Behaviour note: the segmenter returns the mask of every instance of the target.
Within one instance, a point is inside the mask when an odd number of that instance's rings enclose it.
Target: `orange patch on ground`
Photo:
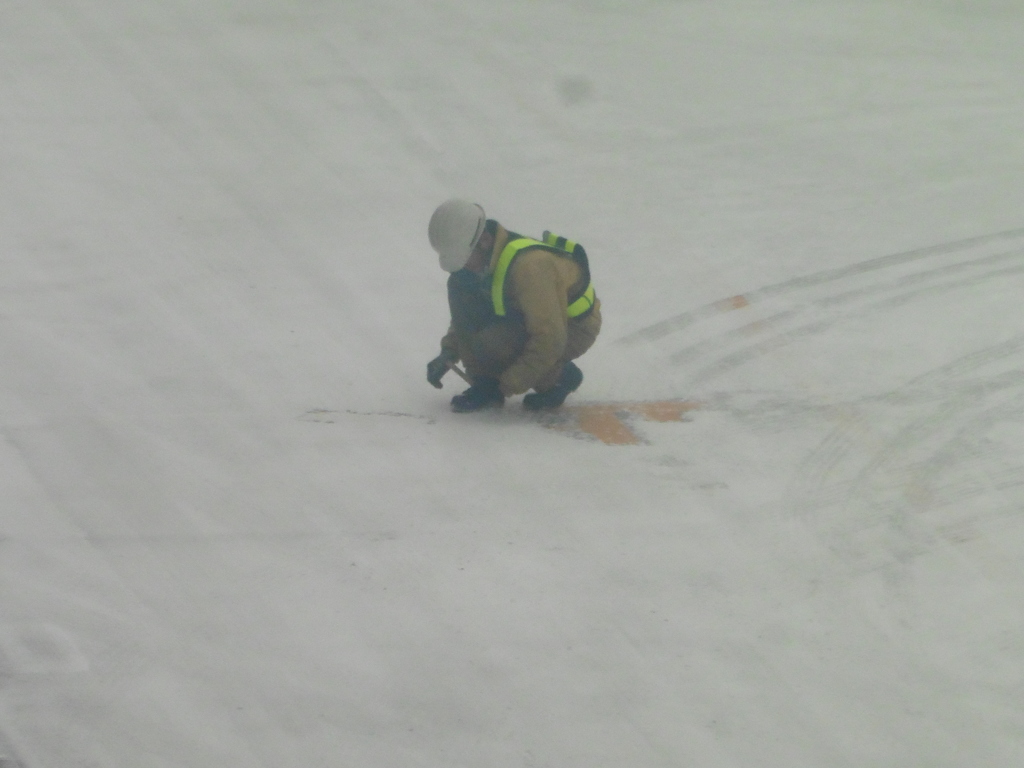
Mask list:
[[[699,408],[699,403],[692,401],[656,401],[627,404],[625,410],[639,414],[646,420],[660,422],[675,422],[682,421],[685,413]]]
[[[577,422],[576,426],[583,432],[599,439],[607,445],[631,445],[640,443],[640,439],[620,417],[612,406],[577,406],[575,414]]]
[[[717,303],[718,308],[722,311],[726,311],[740,309],[749,306],[749,301],[744,295],[739,295],[723,300]]]
[[[685,414],[700,407],[699,403],[693,401],[677,400],[667,401],[646,401],[597,404],[584,404],[565,407],[562,411],[570,417],[570,423],[561,422],[553,426],[562,430],[578,430],[600,440],[607,445],[637,445],[643,440],[633,430],[627,422],[630,417],[637,417],[644,420],[658,422],[682,422]]]

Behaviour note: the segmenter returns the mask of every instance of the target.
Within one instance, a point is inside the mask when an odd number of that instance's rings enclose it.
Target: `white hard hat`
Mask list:
[[[430,244],[439,255],[440,267],[449,272],[455,272],[464,268],[485,228],[486,216],[482,206],[459,199],[450,199],[438,206],[429,222],[428,233]]]

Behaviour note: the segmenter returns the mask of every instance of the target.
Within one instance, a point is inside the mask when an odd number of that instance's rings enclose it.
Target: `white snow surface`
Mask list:
[[[1024,7],[1019,0],[678,0],[345,0],[8,0],[0,5],[0,758],[2,768],[370,768],[639,768],[727,766],[759,768],[1006,768],[1024,764]],[[571,404],[694,402],[682,422],[617,415],[640,443],[611,446],[584,430],[526,414],[517,398],[497,413],[451,414],[447,400],[464,385],[451,374],[438,392],[423,377],[448,322],[444,276],[425,238],[430,212],[447,196],[469,197],[510,228],[534,236],[549,228],[587,246],[606,323]]]

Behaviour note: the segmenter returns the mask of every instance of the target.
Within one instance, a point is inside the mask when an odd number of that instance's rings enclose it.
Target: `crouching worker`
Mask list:
[[[593,344],[601,328],[600,302],[595,297],[586,253],[580,245],[546,232],[541,242],[509,231],[486,215],[479,205],[455,199],[442,203],[433,214],[428,227],[429,242],[438,253],[441,267],[450,273],[447,286],[451,320],[449,330],[441,342],[441,353],[427,365],[427,382],[440,389],[442,377],[458,362],[462,362],[472,386],[450,401],[453,411],[464,412],[502,406],[506,397],[527,393],[522,404],[529,410],[557,408],[580,386],[584,375],[572,361],[584,354]]]

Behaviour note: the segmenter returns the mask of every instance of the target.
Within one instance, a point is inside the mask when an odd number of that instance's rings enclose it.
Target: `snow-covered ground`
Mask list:
[[[0,4],[0,757],[1,768],[466,767],[1006,768],[1024,763],[1024,10],[1019,0],[892,1],[412,0],[11,0]],[[557,231],[587,245],[606,321],[601,339],[581,362],[587,381],[559,417],[532,418],[514,400],[502,412],[455,416],[446,407],[460,380],[434,391],[423,376],[448,321],[443,275],[425,237],[430,212],[452,194],[472,198],[517,232]]]

